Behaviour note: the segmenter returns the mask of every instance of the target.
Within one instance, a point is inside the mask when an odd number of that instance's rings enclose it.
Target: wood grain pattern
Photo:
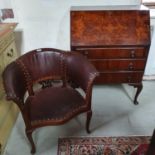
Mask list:
[[[91,45],[96,46],[100,46],[107,45],[148,45],[150,41],[150,36],[149,31],[150,31],[148,15],[149,11],[127,11],[129,10],[124,11],[120,10],[122,11],[81,11],[71,12],[71,19],[75,19],[71,21],[71,34],[72,46],[89,46]]]

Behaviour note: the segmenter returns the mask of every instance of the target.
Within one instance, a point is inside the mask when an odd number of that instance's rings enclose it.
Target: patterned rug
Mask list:
[[[147,149],[149,142],[150,144],[150,138],[152,137],[146,136],[133,136],[131,137],[89,137],[75,138],[69,137],[71,138],[59,138],[58,143],[58,155],[144,155]]]

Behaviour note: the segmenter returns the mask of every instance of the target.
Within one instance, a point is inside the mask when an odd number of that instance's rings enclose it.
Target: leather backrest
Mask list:
[[[51,49],[43,48],[45,49],[40,49],[31,51],[25,54],[18,59],[17,58],[17,63],[20,65],[26,76],[27,80],[34,82],[50,79],[63,79],[66,73],[65,72],[65,68],[63,55],[63,51],[55,49]]]

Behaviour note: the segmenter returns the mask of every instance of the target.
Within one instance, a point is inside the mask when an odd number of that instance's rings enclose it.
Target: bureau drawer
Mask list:
[[[4,65],[6,66],[11,62],[17,58],[17,52],[15,44],[15,42],[12,42],[8,47],[4,53],[3,51],[4,57],[3,56],[5,64]]]
[[[91,48],[81,48],[75,49],[84,55],[89,59],[114,59],[129,58],[133,58],[131,59],[138,58],[144,58],[146,57],[148,52],[147,53],[147,49],[142,47],[143,48],[95,48],[97,49]]]
[[[14,39],[14,34],[13,33],[9,33],[9,34],[5,36],[1,41],[0,39],[0,52],[3,52],[4,49],[5,51],[5,49]]]
[[[114,73],[100,73],[100,76],[97,77],[95,81],[96,84],[115,83],[140,83],[142,81],[143,73],[144,72],[116,72]]]
[[[108,60],[97,59],[99,60],[90,60],[91,63],[95,66],[98,71],[116,71],[121,70],[134,71],[138,70],[139,71],[143,71],[145,67],[146,61],[145,59],[135,60],[122,59],[118,60],[114,59],[113,60],[109,59],[110,60],[106,59]]]
[[[1,57],[0,66],[0,76],[1,74],[0,79],[0,99],[2,98],[5,92],[4,88],[3,88],[2,73],[6,66],[12,61],[17,58],[17,53],[15,45],[15,44],[14,40],[4,51],[0,53],[0,59]]]

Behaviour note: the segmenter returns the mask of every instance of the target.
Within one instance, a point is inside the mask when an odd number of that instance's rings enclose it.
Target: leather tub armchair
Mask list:
[[[58,125],[63,124],[79,114],[86,112],[87,119],[86,120],[86,130],[89,134],[89,126],[92,114],[91,106],[92,90],[94,80],[98,73],[94,67],[86,58],[78,53],[49,48],[44,48],[31,51],[21,56],[16,60],[7,66],[3,73],[3,79],[4,85],[8,100],[13,100],[18,106],[21,112],[26,127],[25,131],[28,139],[32,147],[31,154],[36,152],[35,145],[32,136],[32,132],[37,128],[50,125]],[[83,90],[84,94],[83,96],[73,85],[77,86]],[[33,86],[39,85],[37,89]],[[27,96],[24,94],[28,94]]]

